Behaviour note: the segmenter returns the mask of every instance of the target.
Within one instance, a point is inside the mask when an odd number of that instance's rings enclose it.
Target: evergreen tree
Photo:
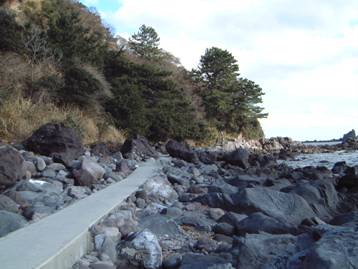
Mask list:
[[[258,105],[262,103],[262,97],[263,93],[261,88],[251,80],[239,78],[239,67],[236,60],[232,54],[226,50],[214,47],[206,50],[204,55],[201,58],[198,70],[194,70],[194,77],[204,85],[204,89],[202,93],[203,100],[208,119],[221,131],[238,132],[259,126],[257,119],[262,118],[268,115],[262,112],[263,108]]]
[[[153,28],[149,26],[143,25],[139,28],[139,32],[135,34],[133,34],[129,41],[129,47],[133,50],[135,54],[139,55],[139,56],[148,60],[155,60],[159,58],[161,53],[161,51],[159,48],[159,43],[160,39],[154,28]]]
[[[218,88],[223,89],[231,84],[235,81],[238,76],[239,67],[236,60],[232,54],[226,50],[221,49],[216,47],[211,48],[206,50],[204,55],[201,57],[199,67],[199,73],[202,78],[206,83],[208,88],[211,89]]]

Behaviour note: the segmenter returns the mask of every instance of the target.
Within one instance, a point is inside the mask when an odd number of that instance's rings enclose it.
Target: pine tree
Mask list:
[[[161,53],[161,51],[159,48],[159,43],[160,39],[157,33],[154,28],[153,28],[149,26],[143,25],[139,28],[139,32],[135,34],[133,34],[129,41],[129,46],[134,52],[136,54],[139,56],[148,60],[155,60],[160,57]]]
[[[200,61],[198,69],[193,71],[195,78],[201,82],[205,86],[202,95],[207,117],[219,130],[238,133],[246,129],[254,128],[258,128],[259,124],[257,119],[262,118],[268,115],[262,112],[263,108],[258,105],[262,103],[262,97],[263,93],[261,88],[255,83],[247,79],[239,78],[239,68],[237,61],[231,53],[215,47],[206,50]]]

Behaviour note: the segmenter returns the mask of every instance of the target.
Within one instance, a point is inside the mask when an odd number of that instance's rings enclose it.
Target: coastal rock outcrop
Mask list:
[[[52,157],[56,161],[60,162],[70,167],[71,161],[79,157],[84,151],[82,143],[79,135],[75,131],[75,130],[64,126],[63,124],[56,124],[50,123],[45,125],[44,125],[34,132],[31,137],[24,141],[23,143],[26,149],[34,152],[40,154]]]
[[[195,163],[199,163],[199,159],[196,153],[188,145],[180,143],[174,140],[170,140],[166,145],[166,149],[167,151],[172,157],[184,160],[188,162]]]

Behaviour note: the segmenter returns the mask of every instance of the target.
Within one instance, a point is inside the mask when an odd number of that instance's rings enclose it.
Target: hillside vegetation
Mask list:
[[[126,135],[139,134],[144,135],[154,141],[163,141],[169,138],[181,140],[190,140],[200,143],[212,143],[224,134],[236,135],[240,133],[246,138],[258,138],[264,136],[258,120],[266,116],[262,111],[262,90],[256,83],[240,76],[238,63],[230,52],[216,47],[209,48],[204,52],[197,69],[189,71],[182,66],[177,58],[160,47],[160,38],[154,28],[143,25],[128,41],[116,36],[102,22],[97,12],[73,0],[26,0],[15,7],[9,7],[9,1],[0,1],[0,141],[18,141],[23,139],[42,124],[54,121],[63,123],[77,129],[87,144],[100,141],[109,142],[120,142]]]

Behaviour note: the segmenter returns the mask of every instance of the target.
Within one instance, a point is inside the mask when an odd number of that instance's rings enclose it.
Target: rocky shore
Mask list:
[[[83,257],[73,268],[79,269],[120,268],[132,268],[195,269],[200,268],[215,269],[247,268],[251,269],[266,268],[318,269],[337,268],[357,268],[358,260],[358,232],[357,228],[358,212],[358,167],[349,167],[344,163],[337,163],[332,170],[322,167],[309,167],[294,169],[282,164],[278,165],[274,156],[251,153],[243,149],[238,149],[232,152],[197,150],[171,140],[166,146],[166,151],[170,156],[161,155],[162,171],[158,176],[152,178],[115,211],[92,229],[94,251]]]
[[[150,158],[158,158],[162,167],[158,175],[150,179],[124,203],[91,229],[93,240],[93,252],[86,255],[74,265],[73,269],[113,269],[138,268],[189,269],[276,268],[309,269],[358,268],[358,166],[350,167],[343,162],[336,163],[332,169],[321,167],[307,167],[294,169],[276,161],[284,151],[261,151],[238,148],[229,151],[222,148],[213,149],[193,148],[172,140],[164,146],[152,147],[145,138],[138,136],[127,140],[120,148],[101,144],[85,148],[73,130],[57,124],[49,124],[42,127],[20,145],[0,145],[0,237],[44,217],[72,203],[125,178],[140,162]]]

